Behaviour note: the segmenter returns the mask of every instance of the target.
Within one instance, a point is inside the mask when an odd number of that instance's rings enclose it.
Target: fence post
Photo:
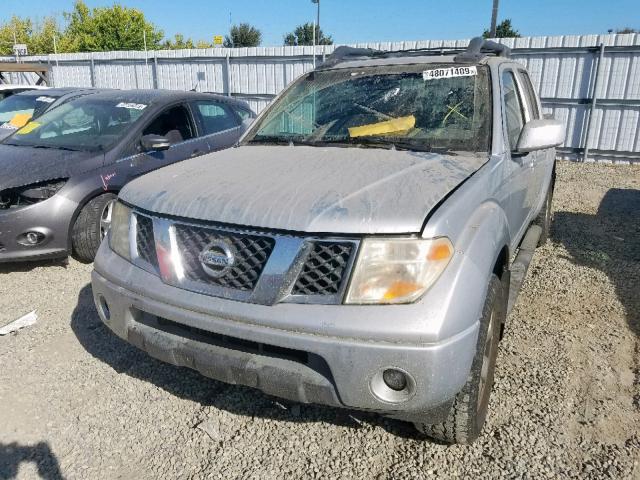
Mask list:
[[[90,54],[90,69],[91,85],[92,87],[96,87],[95,68],[94,60],[94,56],[93,52],[91,53]]]
[[[232,96],[231,91],[231,76],[230,59],[230,55],[227,51],[226,58],[225,69],[226,69],[225,73],[226,77],[226,92],[227,96],[231,97]]]
[[[152,78],[153,83],[153,87],[154,89],[158,89],[160,88],[159,83],[159,77],[158,62],[157,53],[154,49],[153,56]]]
[[[595,76],[592,96],[588,119],[587,123],[585,143],[583,158],[583,162],[587,162],[589,155],[589,143],[591,136],[591,129],[597,103],[597,97],[600,75],[604,57],[605,48],[604,43],[601,43],[599,47],[599,52],[598,63],[595,72]]]
[[[51,54],[47,54],[47,63],[49,68],[48,75],[48,86],[53,87],[54,87],[55,77],[51,61]]]

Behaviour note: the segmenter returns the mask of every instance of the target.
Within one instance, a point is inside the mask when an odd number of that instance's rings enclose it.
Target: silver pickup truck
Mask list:
[[[499,339],[536,244],[545,241],[550,228],[556,146],[564,142],[564,126],[545,117],[524,66],[509,59],[508,48],[474,38],[467,50],[387,52],[340,47],[322,66],[296,80],[255,121],[236,148],[176,164],[137,179],[124,188],[115,207],[109,237],[99,248],[92,279],[94,299],[101,319],[117,335],[155,357],[175,365],[189,367],[220,381],[247,385],[289,400],[370,411],[413,423],[423,432],[444,442],[470,443],[479,435],[486,417]]]

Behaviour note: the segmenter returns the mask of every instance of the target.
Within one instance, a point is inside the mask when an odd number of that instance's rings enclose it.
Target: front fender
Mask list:
[[[503,248],[508,244],[508,227],[505,213],[498,204],[492,201],[487,201],[476,209],[457,233],[454,242],[455,254],[450,264],[437,282],[426,294],[425,303],[440,306],[446,313],[438,329],[439,339],[449,338],[475,326],[481,315],[491,274]]]

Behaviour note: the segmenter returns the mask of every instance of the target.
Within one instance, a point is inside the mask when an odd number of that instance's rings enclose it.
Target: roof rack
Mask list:
[[[461,63],[477,63],[485,57],[492,54],[501,57],[510,57],[510,48],[492,41],[486,40],[481,37],[474,37],[466,48],[451,48],[447,47],[423,48],[389,51],[379,50],[368,48],[360,48],[345,46],[337,47],[332,54],[328,56],[325,62],[319,66],[319,69],[331,68],[343,62],[379,58],[392,58],[412,56],[435,56],[456,55],[453,61]]]
[[[475,37],[470,42],[466,50],[454,58],[454,62],[465,63],[477,63],[488,55],[492,54],[501,57],[507,58],[511,56],[511,49],[499,43],[479,37]]]

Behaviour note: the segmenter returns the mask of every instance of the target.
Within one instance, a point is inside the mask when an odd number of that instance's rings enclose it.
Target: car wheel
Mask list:
[[[92,262],[96,254],[101,242],[108,232],[111,224],[111,217],[113,209],[117,196],[111,193],[107,193],[98,196],[89,201],[81,210],[74,224],[72,232],[72,256],[79,261],[86,263]]]
[[[538,242],[538,246],[545,245],[550,235],[553,214],[552,213],[552,205],[554,186],[553,180],[549,186],[547,194],[543,206],[534,223],[542,228],[542,232]]]
[[[494,273],[491,277],[481,319],[476,352],[466,384],[456,396],[445,421],[438,424],[428,424],[419,422],[415,424],[418,430],[437,440],[448,443],[470,444],[480,435],[487,415],[489,400],[493,384],[496,359],[501,328],[506,311],[506,304],[503,284]]]

